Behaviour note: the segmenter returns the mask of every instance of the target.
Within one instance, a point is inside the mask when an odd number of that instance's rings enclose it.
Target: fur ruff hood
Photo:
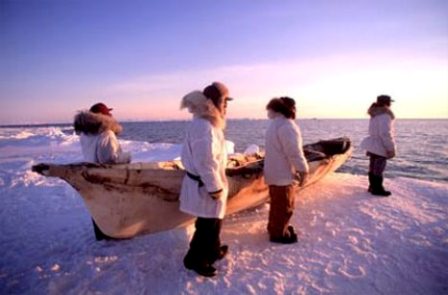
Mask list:
[[[383,106],[379,106],[375,103],[373,103],[368,110],[368,114],[373,118],[373,117],[384,114],[388,114],[392,119],[395,119],[394,113],[390,110],[390,108]]]
[[[122,130],[122,126],[112,117],[106,115],[95,113],[88,111],[81,111],[75,116],[74,121],[74,128],[76,133],[78,134],[82,133],[92,135],[96,135],[108,130],[112,130],[115,134],[119,134]]]
[[[181,109],[187,108],[189,112],[195,116],[206,120],[210,122],[213,126],[221,129],[225,129],[225,121],[224,116],[220,112],[214,105],[212,101],[205,96],[201,91],[193,91],[183,97],[181,104]]]

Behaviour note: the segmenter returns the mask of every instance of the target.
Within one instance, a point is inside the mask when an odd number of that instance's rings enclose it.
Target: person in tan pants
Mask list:
[[[269,219],[267,227],[271,242],[282,243],[293,243],[297,242],[297,236],[293,226],[289,222],[294,211],[295,196],[294,191],[294,180],[299,179],[301,186],[304,182],[309,170],[309,168],[303,152],[301,132],[298,126],[294,121],[296,113],[295,102],[292,98],[287,97],[273,98],[267,105],[268,116],[272,121],[266,132],[264,171],[265,181],[269,186],[269,190],[271,205],[269,215]]]

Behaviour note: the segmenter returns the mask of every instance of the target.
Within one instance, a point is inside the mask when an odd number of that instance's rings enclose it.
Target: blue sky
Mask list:
[[[265,117],[264,106],[272,96],[289,95],[297,99],[303,117],[339,118],[350,117],[363,118],[367,107],[377,94],[388,93],[395,97],[398,116],[403,118],[436,117],[448,118],[448,2],[416,0],[366,1],[80,1],[0,1],[0,124],[58,122],[70,122],[75,112],[101,100],[115,108],[115,116],[122,120],[183,119],[189,116],[178,107],[181,97],[189,91],[202,88],[211,81],[220,80],[227,84],[236,100],[229,110],[229,117]]]

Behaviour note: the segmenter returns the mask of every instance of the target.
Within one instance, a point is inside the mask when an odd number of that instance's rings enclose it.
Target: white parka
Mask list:
[[[386,107],[382,107],[373,105],[368,112],[371,117],[369,124],[369,136],[364,139],[361,143],[361,148],[362,148],[369,152],[380,156],[387,157],[387,152],[392,152],[395,154],[396,150],[396,146],[394,138],[394,115],[390,109]]]
[[[121,132],[122,128],[114,118],[101,114],[94,113],[87,111],[76,114],[74,124],[75,130],[80,136],[80,142],[84,159],[87,162],[94,163],[109,164],[130,163],[130,154],[123,153],[115,133]]]
[[[304,155],[302,138],[300,130],[297,124],[292,120],[285,117],[281,114],[277,113],[275,118],[271,122],[266,133],[265,149],[264,170],[265,182],[269,185],[284,186],[292,184],[294,179],[295,172],[309,172],[309,167]]]
[[[227,161],[227,155],[225,139],[223,134],[224,120],[217,109],[214,106],[201,92],[195,91],[185,96],[182,101],[182,108],[188,108],[194,117],[187,130],[185,139],[181,155],[181,160],[185,170],[194,175],[199,176],[204,185],[200,186],[198,181],[191,179],[187,174],[183,180],[180,197],[180,210],[186,213],[196,216],[206,218],[224,218],[226,208],[228,189],[228,184],[225,172]],[[223,189],[220,199],[214,200],[209,194],[209,192],[215,192]]]

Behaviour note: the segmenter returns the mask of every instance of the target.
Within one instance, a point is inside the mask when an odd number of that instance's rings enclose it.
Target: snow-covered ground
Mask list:
[[[405,178],[386,179],[386,187],[394,193],[390,198],[373,197],[366,192],[367,182],[366,177],[339,173],[329,175],[317,184],[306,189],[297,196],[296,207],[292,222],[299,231],[299,243],[291,245],[270,244],[265,231],[269,205],[227,217],[223,225],[222,240],[230,246],[230,254],[216,265],[219,272],[217,277],[210,279],[199,277],[193,272],[184,269],[182,263],[193,228],[178,229],[121,241],[95,241],[90,218],[81,199],[74,190],[61,180],[44,178],[28,170],[30,166],[40,161],[69,162],[81,158],[76,137],[46,130],[41,134],[25,132],[16,135],[3,133],[0,142],[0,294],[245,294],[448,294],[448,184]],[[179,146],[133,142],[123,142],[125,149],[132,151],[137,158],[166,159],[178,156]]]

